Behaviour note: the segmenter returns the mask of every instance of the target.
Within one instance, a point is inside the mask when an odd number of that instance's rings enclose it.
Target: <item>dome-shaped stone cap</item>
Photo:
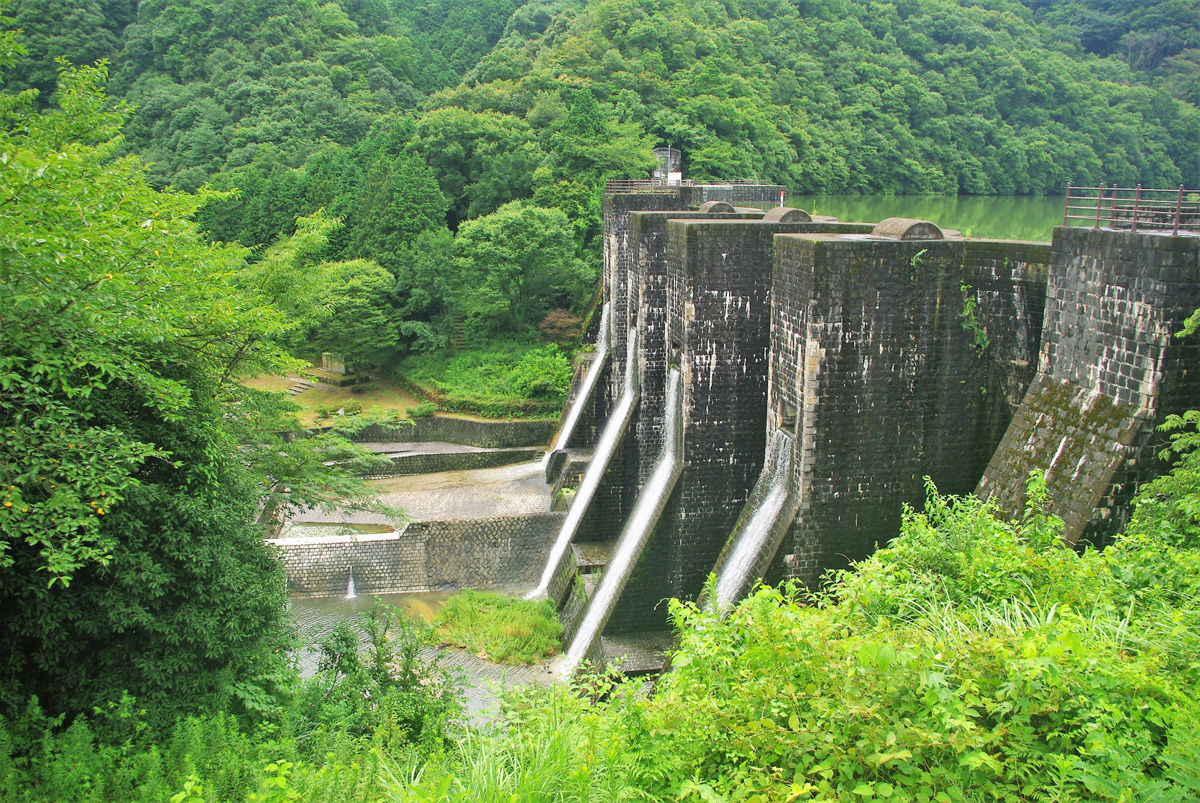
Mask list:
[[[904,218],[895,217],[882,220],[872,229],[872,235],[904,240],[939,240],[944,239],[944,234],[939,227],[928,221]]]
[[[724,201],[716,200],[711,200],[701,204],[698,211],[704,213],[732,213],[736,211],[732,205]]]
[[[765,222],[776,223],[804,223],[812,221],[811,215],[803,209],[787,207],[775,207],[766,211],[762,219]]]

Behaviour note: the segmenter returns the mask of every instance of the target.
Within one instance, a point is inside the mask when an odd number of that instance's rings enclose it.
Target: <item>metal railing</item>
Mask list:
[[[607,179],[605,189],[606,194],[650,192],[673,192],[681,186],[693,186],[692,180],[684,180],[670,181],[666,179]]]
[[[609,194],[643,192],[671,192],[680,187],[705,186],[776,186],[761,181],[751,180],[705,181],[697,182],[691,179],[673,180],[651,178],[653,179],[606,179],[605,193]]]
[[[1175,189],[1146,189],[1140,184],[1134,187],[1102,186],[1097,187],[1069,186],[1066,195],[1063,225],[1072,225],[1138,231],[1169,231],[1173,236],[1182,231],[1200,233],[1200,190],[1190,190],[1181,185]]]

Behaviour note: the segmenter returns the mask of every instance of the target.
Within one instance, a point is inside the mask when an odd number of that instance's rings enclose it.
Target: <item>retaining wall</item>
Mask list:
[[[537,460],[543,453],[541,449],[528,448],[526,449],[497,449],[482,451],[460,452],[437,452],[393,455],[391,459],[391,466],[386,470],[374,472],[362,475],[364,479],[377,479],[451,471],[459,471],[492,468]]]
[[[538,515],[408,523],[402,531],[395,533],[269,541],[276,546],[286,572],[289,593],[303,597],[328,597],[345,596],[352,571],[358,595],[419,592],[465,587],[481,589],[532,585],[536,582],[564,516],[557,512]]]

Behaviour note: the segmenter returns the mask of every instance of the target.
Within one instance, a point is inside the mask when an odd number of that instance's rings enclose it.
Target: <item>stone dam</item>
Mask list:
[[[728,606],[760,580],[818,583],[827,570],[847,567],[898,535],[903,505],[921,508],[928,476],[942,493],[974,493],[994,501],[1003,516],[1021,515],[1029,471],[1044,470],[1054,513],[1064,518],[1066,542],[1103,544],[1127,522],[1135,485],[1164,468],[1156,454],[1167,441],[1157,424],[1200,403],[1200,337],[1176,337],[1188,315],[1200,307],[1200,236],[1058,227],[1051,243],[964,239],[924,221],[841,222],[786,208],[758,209],[780,199],[778,185],[738,185],[611,193],[604,200],[603,312],[592,317],[597,350],[577,375],[564,420],[537,469],[548,490],[578,488],[569,512],[520,511],[514,520],[416,527],[410,547],[423,582],[517,584],[555,600],[565,625],[568,663],[617,661],[630,673],[657,669],[671,640],[665,598],[700,599],[710,572],[718,577],[707,605]],[[367,562],[404,562],[404,539]],[[428,555],[438,555],[454,570],[438,572]]]

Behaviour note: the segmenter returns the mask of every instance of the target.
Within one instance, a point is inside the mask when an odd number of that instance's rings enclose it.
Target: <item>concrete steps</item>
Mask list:
[[[296,396],[303,392],[319,386],[319,383],[313,380],[303,379],[294,379],[292,384],[286,391],[289,396]]]

